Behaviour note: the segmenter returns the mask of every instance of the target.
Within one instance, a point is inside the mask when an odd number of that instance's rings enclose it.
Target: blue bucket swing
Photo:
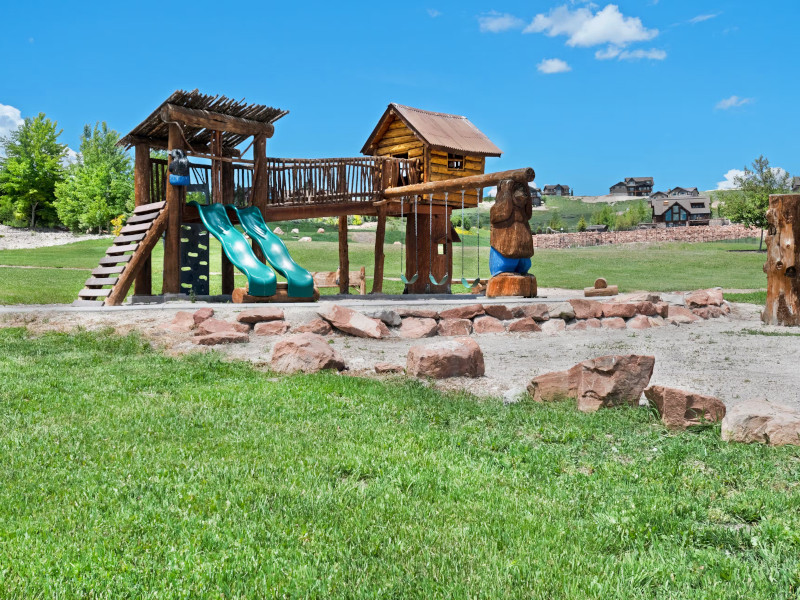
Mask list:
[[[477,213],[478,218],[477,223],[477,278],[472,281],[468,280],[464,275],[464,255],[465,241],[462,239],[461,246],[461,285],[467,289],[471,289],[480,283],[480,208],[478,204]],[[461,190],[461,226],[464,227],[464,221],[465,191]],[[476,189],[478,196],[480,196],[480,190]]]
[[[417,271],[410,279],[406,277],[403,267],[403,259],[404,251],[403,242],[401,239],[400,268],[400,279],[406,286],[415,283],[418,279],[419,274]],[[415,194],[414,199],[414,224],[415,252],[417,269],[419,264],[417,236],[418,212],[417,197]],[[405,202],[405,198],[402,198],[400,216],[402,223],[403,217],[403,206]],[[407,222],[408,218],[406,216],[406,232],[408,223]]]
[[[445,273],[441,281],[437,281],[432,272],[433,268],[432,257],[432,250],[434,245],[433,240],[433,213],[432,211],[434,196],[431,192],[429,199],[429,253],[429,279],[431,283],[436,286],[441,286],[446,284],[449,279],[449,272]],[[444,209],[445,219],[445,244],[450,231],[447,228],[447,207],[448,193],[445,191],[445,202]]]

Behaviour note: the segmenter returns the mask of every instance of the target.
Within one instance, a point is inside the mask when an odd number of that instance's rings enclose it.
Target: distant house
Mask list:
[[[699,195],[698,189],[696,187],[688,188],[676,187],[669,191],[668,196],[671,197],[698,197]]]
[[[542,202],[542,191],[537,187],[528,185],[530,190],[532,199],[532,205],[536,207],[541,206]]]
[[[542,195],[559,196],[571,196],[572,192],[568,185],[555,184],[557,185],[545,185],[542,191]]]
[[[791,188],[793,192],[800,192],[800,176],[796,176],[792,178]]]
[[[656,199],[666,198],[669,197],[669,192],[658,191],[653,193],[650,197],[651,200]]]
[[[692,225],[708,225],[711,215],[710,200],[707,196],[677,196],[665,198],[650,198],[654,223],[662,223],[669,227]]]
[[[618,182],[610,187],[610,195],[616,195],[639,196],[650,196],[653,190],[654,181],[652,177],[629,177],[622,181]]]

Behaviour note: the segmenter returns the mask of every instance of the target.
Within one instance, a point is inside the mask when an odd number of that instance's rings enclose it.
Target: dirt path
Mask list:
[[[800,408],[800,331],[762,326],[759,317],[760,306],[734,303],[731,316],[680,326],[668,326],[640,331],[607,329],[554,333],[515,334],[511,333],[473,335],[485,352],[486,376],[477,380],[455,379],[434,383],[444,389],[466,389],[480,396],[501,396],[509,390],[523,388],[532,377],[545,372],[567,368],[580,361],[607,354],[642,353],[656,356],[656,364],[652,382],[718,396],[730,405],[746,399],[763,398]],[[34,331],[113,328],[122,333],[136,330],[174,353],[205,351],[192,344],[190,334],[174,334],[164,329],[178,310],[195,310],[203,304],[173,303],[166,305],[120,307],[101,310],[59,306],[25,307],[0,307],[0,326],[26,325]],[[396,338],[375,341],[334,334],[333,345],[344,357],[352,374],[374,377],[373,366],[378,360],[404,365],[407,352],[412,345],[428,343],[432,340],[410,340]],[[227,356],[267,365],[272,346],[278,338],[251,335],[251,343],[218,347]],[[476,300],[414,301],[365,300],[355,298],[335,301],[358,310],[414,305],[442,309]],[[313,305],[283,305],[287,319],[293,326],[314,318],[324,302]],[[247,305],[212,305],[219,318],[230,320]],[[563,299],[564,290],[551,290],[544,302],[551,303]]]

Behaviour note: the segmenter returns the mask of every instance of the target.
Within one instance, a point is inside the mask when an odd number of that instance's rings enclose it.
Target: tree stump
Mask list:
[[[800,194],[787,195],[771,195],[767,213],[768,229],[766,240],[767,250],[767,260],[764,266],[764,271],[767,275],[767,296],[766,305],[762,315],[762,321],[767,325],[800,326],[800,280],[798,272],[800,247]]]

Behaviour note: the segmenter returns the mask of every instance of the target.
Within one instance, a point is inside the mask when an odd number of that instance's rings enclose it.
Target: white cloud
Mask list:
[[[10,133],[18,128],[24,121],[21,116],[21,111],[13,106],[0,104],[0,137],[6,137]]]
[[[498,33],[514,29],[519,29],[524,26],[524,22],[516,16],[506,13],[491,12],[478,18],[481,32]]]
[[[716,104],[715,109],[720,110],[727,110],[733,108],[740,107],[744,105],[752,103],[754,100],[751,98],[741,98],[735,95],[733,95],[728,98],[723,99]]]
[[[571,10],[567,5],[552,9],[548,14],[537,14],[533,20],[522,32],[527,33],[544,33],[550,37],[562,35],[567,37],[567,46],[588,47],[606,44],[619,48],[623,48],[631,43],[650,40],[658,36],[658,29],[646,29],[638,17],[626,17],[619,10],[618,5],[610,4],[593,14],[594,5]]]
[[[428,15],[432,18],[435,18],[441,15],[441,12],[435,9],[428,8],[427,11]]]
[[[66,154],[61,161],[62,167],[67,167],[73,164],[77,163],[81,155],[68,147],[66,149]]]
[[[744,171],[737,169],[730,169],[724,176],[724,180],[717,183],[717,190],[727,190],[738,189],[734,182],[735,177],[740,177],[744,175]]]
[[[538,71],[545,74],[553,74],[571,71],[569,64],[562,60],[557,58],[553,58],[549,59],[543,59],[537,66]]]
[[[693,25],[705,21],[715,18],[722,13],[715,13],[713,14],[704,14],[698,15],[694,17],[687,22]]]
[[[667,53],[663,50],[654,48],[647,50],[642,49],[632,50],[624,50],[618,47],[610,46],[605,49],[596,51],[594,56],[599,60],[607,60],[616,58],[619,60],[638,60],[642,59],[659,60],[663,60],[667,57]]]

